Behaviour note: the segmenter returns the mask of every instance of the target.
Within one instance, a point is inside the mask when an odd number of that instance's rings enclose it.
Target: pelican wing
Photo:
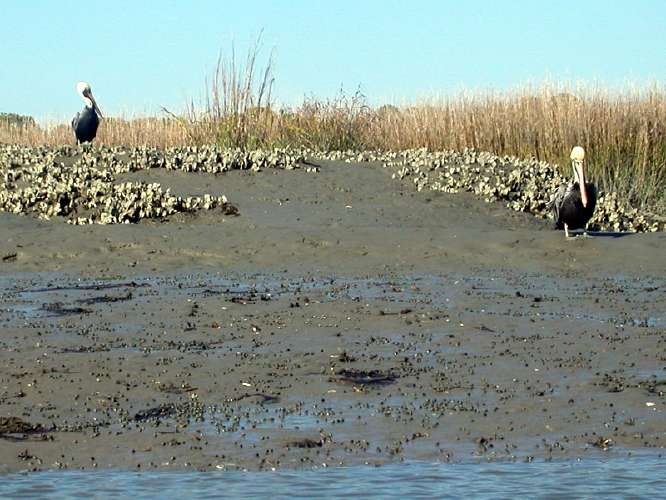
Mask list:
[[[556,223],[559,219],[559,213],[562,206],[565,200],[569,195],[573,188],[573,182],[568,184],[562,184],[558,189],[552,198],[549,204],[548,208],[553,212]]]
[[[594,200],[594,204],[596,205],[596,201],[598,196],[598,190],[595,184],[591,183],[586,183],[586,189],[588,193],[588,197],[590,200]]]
[[[75,116],[73,118],[71,124],[73,130],[76,130],[76,127],[78,123],[80,117],[80,113],[78,111]]]

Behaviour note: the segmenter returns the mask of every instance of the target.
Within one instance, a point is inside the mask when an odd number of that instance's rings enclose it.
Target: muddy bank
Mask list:
[[[664,232],[566,242],[561,232],[550,231],[550,223],[525,213],[508,210],[499,203],[486,204],[471,195],[416,191],[412,184],[391,179],[391,171],[373,163],[352,164],[321,161],[320,172],[266,170],[261,172],[233,171],[222,175],[186,173],[155,169],[125,174],[118,180],[157,183],[176,196],[226,195],[241,215],[236,218],[216,209],[191,214],[175,214],[161,221],[144,220],[140,224],[73,227],[56,218],[45,221],[0,212],[0,250],[4,272],[72,269],[87,276],[141,272],[168,272],[184,268],[220,271],[304,270],[325,271],[344,269],[352,273],[369,271],[430,272],[455,269],[517,269],[536,272],[580,271],[594,275],[620,270],[646,275],[663,273],[666,267],[661,257],[666,240]]]
[[[229,172],[222,176],[153,170],[126,174],[128,179],[162,183],[177,195],[236,193],[230,198],[241,214],[231,217],[215,210],[134,225],[78,226],[5,214],[0,215],[1,254],[0,463],[0,471],[55,468],[274,468],[404,460],[526,459],[663,449],[664,444],[665,336],[663,233],[566,241],[544,221],[463,195],[418,192],[394,179],[381,166],[324,162],[317,174],[300,171]]]
[[[219,276],[208,274],[136,277],[131,281],[82,281],[71,275],[12,276],[3,278],[3,354],[0,434],[3,469],[93,467],[128,467],[263,468],[386,462],[404,459],[447,460],[573,457],[605,451],[611,453],[664,447],[664,354],[663,279],[634,280],[607,278],[590,285],[575,280],[509,272],[497,274],[384,275],[363,278],[290,276],[286,274]]]

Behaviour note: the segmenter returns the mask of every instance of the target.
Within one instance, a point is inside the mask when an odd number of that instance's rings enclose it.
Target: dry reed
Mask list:
[[[307,99],[295,109],[276,109],[272,95],[273,82],[272,58],[260,69],[257,61],[258,43],[249,50],[244,63],[240,64],[233,50],[230,59],[219,58],[214,75],[206,87],[206,99],[202,106],[189,105],[182,116],[166,110],[163,117],[130,119],[108,118],[102,122],[97,141],[106,145],[135,146],[147,145],[161,147],[214,143],[243,149],[276,146],[307,147],[320,150],[398,150],[422,147],[437,150],[473,148],[498,154],[545,160],[568,168],[568,154],[572,145],[580,144],[587,149],[591,177],[604,189],[619,192],[632,206],[649,206],[663,213],[666,205],[666,88],[660,85],[614,93],[595,88],[564,88],[550,85],[507,93],[465,94],[398,107],[387,105],[372,110],[360,92],[327,100]],[[32,123],[14,124],[0,121],[0,143],[61,145],[75,143],[69,125],[41,127]]]
[[[568,155],[572,145],[582,145],[586,148],[591,177],[605,189],[620,192],[634,206],[666,201],[666,90],[662,87],[630,90],[614,95],[599,89],[579,89],[563,92],[547,85],[536,92],[526,90],[513,94],[484,94],[451,98],[392,111],[370,121],[366,130],[365,148],[398,149],[425,147],[433,150],[470,148],[526,158],[531,157],[568,166]]]

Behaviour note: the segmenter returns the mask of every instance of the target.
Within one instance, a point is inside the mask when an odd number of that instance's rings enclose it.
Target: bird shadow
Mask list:
[[[632,232],[624,232],[602,231],[587,231],[588,235],[593,237],[614,238],[620,238],[637,234],[638,233]],[[577,235],[583,234],[583,231],[575,232],[570,230],[570,233]]]

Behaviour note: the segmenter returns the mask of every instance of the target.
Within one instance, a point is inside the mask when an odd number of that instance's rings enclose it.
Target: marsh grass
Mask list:
[[[259,40],[241,61],[232,48],[230,59],[219,57],[213,76],[206,84],[204,101],[200,105],[190,102],[182,115],[166,109],[161,117],[137,118],[108,118],[102,121],[96,142],[107,145],[164,147],[213,143],[243,149],[278,146],[307,147],[319,150],[398,150],[423,147],[434,150],[471,148],[525,158],[532,157],[560,165],[569,175],[569,153],[573,145],[581,145],[586,148],[590,177],[605,190],[617,192],[634,207],[650,206],[654,211],[666,213],[666,89],[662,84],[613,92],[596,87],[546,85],[502,93],[493,92],[463,93],[447,98],[424,100],[412,105],[370,107],[360,90],[350,95],[343,92],[330,100],[308,98],[295,108],[277,108],[273,99],[274,76],[272,55],[262,66],[258,60]],[[0,143],[40,144],[57,145],[75,143],[70,127],[64,124],[41,127],[30,121],[15,123],[0,120]]]
[[[163,148],[191,143],[190,137],[179,122],[169,117],[153,117],[127,118],[105,117],[100,126],[95,142],[104,145],[133,147],[147,145]],[[44,145],[51,146],[72,145],[76,143],[70,124],[54,124],[26,126],[11,125],[7,126],[0,125],[0,144],[18,144],[36,146]]]
[[[641,89],[630,89],[614,94],[595,88],[562,89],[555,86],[544,86],[538,89],[526,89],[508,94],[490,93],[458,96],[403,108],[374,118],[366,129],[365,147],[375,149],[398,149],[426,147],[432,150],[471,148],[526,158],[531,157],[558,164],[569,174],[569,153],[573,145],[581,145],[586,148],[590,176],[605,189],[621,193],[634,206],[656,203],[663,205],[666,199],[666,89],[657,86]]]

